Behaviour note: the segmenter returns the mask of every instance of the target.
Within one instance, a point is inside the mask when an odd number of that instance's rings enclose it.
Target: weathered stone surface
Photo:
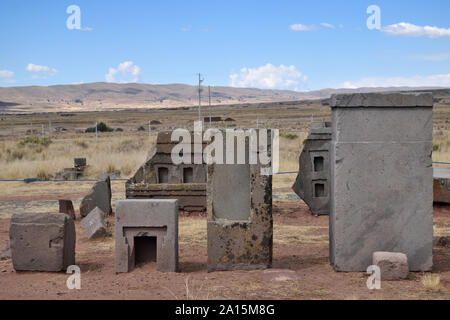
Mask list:
[[[0,255],[0,260],[7,260],[11,259],[11,252],[9,239],[6,246]]]
[[[40,271],[59,271],[64,270],[70,265],[75,264],[75,228],[73,219],[68,215],[61,213],[22,213],[12,215],[10,226],[10,243],[13,266],[15,270]]]
[[[433,170],[433,201],[437,203],[450,203],[450,169],[446,168],[439,168],[435,167]]]
[[[145,261],[156,261],[158,270],[168,272],[178,272],[178,200],[173,200],[161,199],[157,200],[137,199],[128,199],[126,200],[117,200],[116,204],[115,225],[115,269],[116,273],[129,272],[133,270],[140,257]]]
[[[207,246],[208,256],[207,265],[208,271],[245,269],[245,270],[269,268],[272,264],[273,231],[272,208],[272,176],[261,174],[262,164],[214,164],[208,166],[207,197]]]
[[[372,264],[380,267],[381,275],[381,281],[386,280],[399,280],[407,278],[409,271],[407,255],[403,253],[391,252],[373,252]]]
[[[106,215],[100,208],[96,207],[81,221],[80,225],[85,229],[88,239],[93,239],[106,236],[107,234],[107,226],[105,220]]]
[[[332,96],[330,105],[333,107],[337,106],[341,108],[350,107],[360,108],[361,107],[404,107],[408,108],[413,107],[428,107],[433,105],[433,98],[432,93],[404,93],[396,92],[398,93],[387,92],[385,93],[366,93],[344,94],[337,94]]]
[[[107,214],[112,214],[111,201],[111,193],[110,178],[108,174],[104,174],[94,185],[87,195],[82,199],[80,206],[80,215],[83,217],[87,216],[95,207],[99,207],[101,210]]]
[[[337,271],[365,271],[372,261],[372,253],[378,251],[403,252],[408,256],[410,271],[426,271],[432,268],[433,215],[432,200],[433,195],[431,154],[432,150],[432,101],[429,94],[382,94],[378,102],[376,95],[364,96],[359,94],[332,98],[333,138],[331,152],[330,256],[331,263]],[[358,104],[362,104],[362,108],[356,108]]]
[[[64,213],[69,215],[72,219],[76,220],[76,216],[73,204],[71,200],[66,200],[60,199],[59,202],[59,213]]]
[[[311,212],[315,215],[325,215],[329,214],[330,189],[330,159],[331,137],[331,123],[315,123],[313,122],[307,139],[305,143],[301,154],[299,158],[299,171],[293,187],[294,192],[310,207]]]

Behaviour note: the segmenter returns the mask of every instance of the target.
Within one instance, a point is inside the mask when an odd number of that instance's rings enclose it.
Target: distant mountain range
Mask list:
[[[28,112],[89,111],[111,109],[142,108],[168,108],[198,105],[198,87],[184,84],[173,84],[159,85],[132,83],[127,84],[109,83],[98,82],[82,84],[46,86],[0,87],[0,112]],[[443,89],[434,87],[401,87],[342,89],[327,89],[305,92],[248,88],[240,88],[217,86],[219,87],[211,87],[211,104],[215,105],[288,101],[303,100],[326,99],[335,93],[372,92],[395,91],[417,91]],[[202,87],[202,105],[208,104],[208,87]],[[438,90],[445,97],[450,96],[450,89]]]

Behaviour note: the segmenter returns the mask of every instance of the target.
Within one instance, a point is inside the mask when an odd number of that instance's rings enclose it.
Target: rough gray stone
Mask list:
[[[13,266],[15,270],[38,271],[59,271],[64,270],[70,265],[75,264],[75,228],[73,219],[68,215],[61,213],[21,213],[12,215],[10,226],[10,243]]]
[[[208,255],[207,266],[208,272],[214,271],[242,269],[246,270],[271,268],[272,263],[273,230],[272,209],[272,176],[260,174],[263,166],[260,162],[256,164],[216,164],[208,165],[207,196],[207,249]],[[249,154],[247,142],[245,150]],[[271,147],[269,138],[269,152]]]
[[[331,137],[331,123],[317,123],[313,122],[308,137],[305,142],[302,152],[299,158],[299,171],[295,182],[293,186],[293,190],[310,208],[311,212],[315,215],[325,215],[329,214],[330,191],[330,159]]]
[[[82,199],[80,206],[80,215],[83,217],[87,216],[95,207],[99,207],[101,210],[107,214],[112,214],[111,199],[112,195],[111,193],[110,178],[108,174],[104,174],[94,185],[87,195]]]
[[[354,107],[358,108],[363,107],[404,107],[408,108],[413,107],[428,107],[433,105],[433,98],[432,93],[417,93],[413,92],[409,93],[391,92],[384,93],[366,93],[344,94],[340,94],[332,95],[330,105],[333,107],[337,106],[341,108],[350,107]]]
[[[403,253],[389,252],[373,252],[372,264],[380,267],[381,275],[381,281],[386,280],[397,280],[406,279],[408,275],[409,271],[407,255]]]
[[[107,226],[105,220],[105,214],[100,208],[96,207],[81,221],[80,225],[85,229],[88,239],[93,239],[106,236],[107,234]]]
[[[9,239],[6,246],[0,255],[0,260],[7,260],[11,259],[11,252]]]
[[[432,266],[433,217],[433,178],[431,154],[432,150],[432,101],[429,94],[404,94],[394,93],[380,95],[381,102],[377,102],[376,95],[351,95],[332,98],[333,137],[331,151],[331,192],[330,215],[330,260],[334,268],[339,271],[365,271],[372,261],[372,253],[378,251],[403,252],[408,256],[410,271],[429,271]],[[356,108],[357,104],[362,104],[362,108]]]
[[[115,273],[131,272],[134,268],[139,257],[143,262],[156,260],[158,270],[168,272],[178,272],[178,201],[166,199],[153,200],[141,199],[116,200],[115,229]]]

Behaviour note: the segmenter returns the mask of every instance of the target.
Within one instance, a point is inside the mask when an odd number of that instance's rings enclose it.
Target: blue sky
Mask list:
[[[329,88],[371,86],[417,85],[450,86],[450,0],[410,1],[350,0],[310,1],[233,1],[195,1],[143,1],[57,0],[39,1],[1,0],[0,5],[0,86],[51,85],[105,81],[118,82],[137,82],[157,84],[174,83],[195,84],[198,71],[204,74],[205,85],[217,85],[285,89],[302,91]],[[381,15],[381,30],[368,30],[366,23],[370,15],[366,11],[369,5],[378,5]],[[81,29],[67,29],[66,22],[70,15],[66,11],[70,5],[78,5],[81,15]]]

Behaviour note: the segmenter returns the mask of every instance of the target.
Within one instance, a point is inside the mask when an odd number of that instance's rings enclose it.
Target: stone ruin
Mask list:
[[[208,272],[214,271],[243,269],[248,270],[255,269],[270,268],[272,263],[273,228],[272,211],[272,175],[261,175],[262,165],[258,160],[258,164],[248,164],[248,155],[246,155],[246,164],[216,164],[208,165],[207,198],[207,266]],[[246,152],[248,152],[248,139],[246,145]]]
[[[69,266],[75,264],[75,227],[73,219],[64,213],[21,213],[12,215],[9,232],[10,236],[10,247],[13,266],[15,270],[22,271],[47,271],[56,272],[64,270]]]
[[[433,198],[434,202],[439,203],[445,203],[450,204],[450,169],[442,168],[433,168]]]
[[[308,136],[304,143],[303,149],[299,159],[299,172],[293,187],[294,192],[307,204],[314,215],[329,215],[330,189],[330,158],[331,136],[331,122],[326,122],[322,123],[318,122],[313,122]]]
[[[372,254],[378,251],[403,253],[407,255],[410,271],[429,271],[432,266],[433,217],[433,172],[431,156],[432,150],[433,117],[432,112],[433,102],[432,93],[367,93],[367,94],[333,95],[331,99],[332,116],[331,169],[330,242],[330,258],[332,266],[338,271],[365,271],[368,266],[372,264]]]
[[[171,131],[163,131],[158,133],[156,146],[150,153],[146,161],[138,170],[133,177],[126,182],[126,199],[178,199],[180,209],[187,211],[202,211],[206,210],[206,166],[204,163],[200,164],[195,164],[191,161],[192,164],[183,164],[177,165],[173,164],[171,156],[172,149],[178,142],[171,142]],[[194,140],[192,137],[192,150],[194,150],[193,146]]]
[[[115,231],[115,269],[116,273],[123,273],[132,271],[137,264],[153,261],[156,261],[158,271],[173,272],[178,272],[178,201],[171,199],[152,200],[140,199],[116,200]]]
[[[97,207],[103,211],[104,213],[108,215],[112,213],[111,201],[112,195],[111,191],[110,178],[108,174],[103,174],[93,186],[85,197],[81,201],[79,210],[82,217],[86,217],[89,213]]]
[[[62,171],[55,174],[56,178],[61,178],[67,180],[74,180],[79,178],[83,175],[84,171],[87,167],[86,158],[74,158],[74,167],[72,168],[66,168]]]

